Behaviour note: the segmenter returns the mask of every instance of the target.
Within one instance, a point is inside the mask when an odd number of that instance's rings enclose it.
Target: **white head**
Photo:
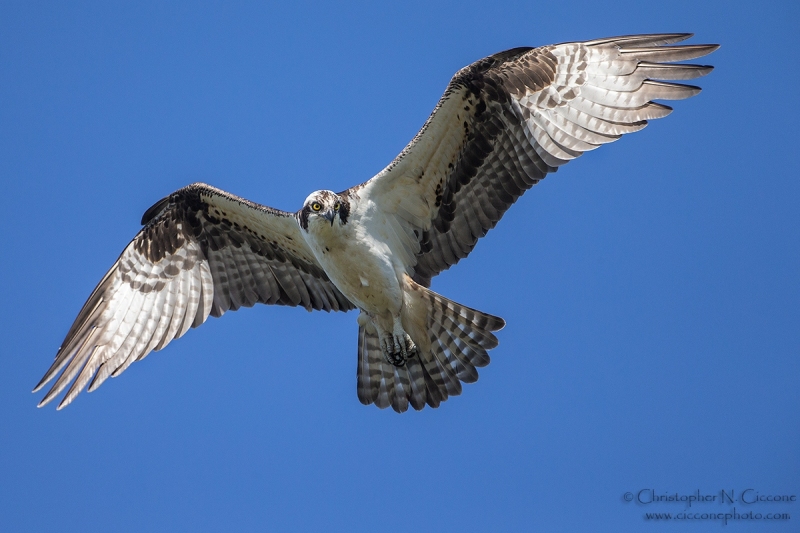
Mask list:
[[[313,227],[319,224],[328,224],[332,227],[337,220],[340,225],[346,224],[349,213],[349,202],[347,198],[328,190],[320,190],[312,193],[307,197],[302,208],[297,214],[298,223],[303,230],[309,232],[309,227]]]

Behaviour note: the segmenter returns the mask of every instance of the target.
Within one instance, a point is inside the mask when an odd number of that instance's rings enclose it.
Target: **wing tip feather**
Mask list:
[[[53,398],[47,399],[48,398],[44,398],[37,403],[37,408],[41,408],[47,405],[52,399]]]
[[[591,40],[583,43],[589,45],[600,45],[613,43],[619,45],[623,45],[626,43],[633,43],[654,45],[663,44],[671,44],[689,39],[694,36],[694,33],[679,32],[679,33],[634,34],[617,36]]]
[[[47,383],[52,379],[52,376],[46,380],[47,376],[46,374],[35,386],[32,390],[31,393],[36,393],[40,391],[44,386]]]

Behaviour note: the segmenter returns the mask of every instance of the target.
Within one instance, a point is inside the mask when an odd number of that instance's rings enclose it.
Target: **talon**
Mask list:
[[[404,360],[408,357],[407,350],[407,345],[406,341],[407,339],[395,337],[395,346],[400,350],[398,350],[403,360]]]
[[[401,354],[394,353],[396,354],[387,354],[386,358],[388,363],[389,363],[396,367],[401,367],[405,365],[405,360]]]
[[[417,354],[417,348],[410,336],[406,334],[405,337],[407,354],[405,359],[409,359],[413,357]]]
[[[390,364],[397,367],[402,367],[405,363],[406,357],[404,353],[404,346],[395,339],[394,335],[386,335],[381,341],[381,345],[385,360]]]
[[[394,366],[399,367],[404,366],[407,360],[413,357],[417,354],[417,347],[408,334],[403,333],[402,335],[387,335],[381,339],[381,346],[386,362]]]

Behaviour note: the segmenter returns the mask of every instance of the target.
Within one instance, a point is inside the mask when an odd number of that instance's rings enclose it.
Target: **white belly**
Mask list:
[[[336,287],[354,304],[373,316],[399,315],[403,302],[403,294],[388,246],[358,228],[357,224],[351,223],[343,226],[331,227],[326,224],[312,227],[306,238],[320,264]]]

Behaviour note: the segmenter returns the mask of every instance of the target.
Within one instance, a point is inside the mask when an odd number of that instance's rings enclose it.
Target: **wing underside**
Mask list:
[[[70,329],[51,367],[33,391],[38,390],[62,372],[39,405],[44,406],[71,384],[58,409],[68,405],[87,384],[92,392],[110,376],[117,376],[132,364],[205,322],[209,315],[219,316],[228,311],[261,303],[296,306],[327,311],[350,310],[354,306],[334,287],[305,244],[293,215],[255,204],[203,184],[194,184],[176,192],[153,206],[143,217],[144,227],[123,252],[92,293]]]
[[[432,277],[463,259],[521,195],[549,173],[582,154],[646,127],[647,121],[669,115],[671,108],[654,100],[676,100],[694,96],[701,90],[697,87],[665,80],[689,80],[709,73],[711,66],[676,63],[710,54],[718,45],[671,45],[690,37],[690,33],[628,36],[534,48],[518,48],[490,56],[463,69],[455,75],[433,113],[416,137],[387,168],[367,183],[349,190],[349,194],[367,196],[391,214],[398,239],[394,246],[411,259],[406,265],[418,283],[428,287]]]

